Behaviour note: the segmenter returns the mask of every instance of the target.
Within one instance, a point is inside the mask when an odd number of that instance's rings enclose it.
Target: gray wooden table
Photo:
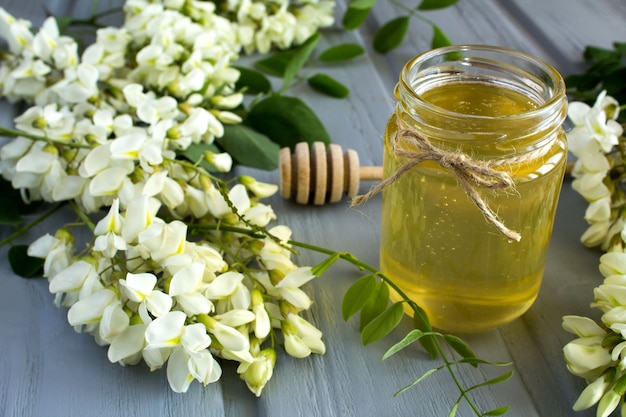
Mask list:
[[[308,288],[315,302],[309,317],[323,330],[328,353],[298,361],[281,354],[273,377],[260,398],[253,397],[236,374],[234,366],[225,363],[222,380],[205,388],[195,382],[186,394],[175,394],[169,389],[164,370],[152,373],[144,366],[124,368],[108,362],[105,349],[95,345],[91,336],[75,333],[67,323],[65,310],[54,307],[45,280],[25,280],[14,276],[5,260],[0,263],[0,416],[190,416],[342,416],[446,416],[456,396],[456,389],[446,373],[435,374],[413,389],[395,398],[392,394],[427,369],[437,365],[416,349],[410,349],[382,363],[379,357],[410,328],[406,322],[385,340],[363,348],[356,321],[343,322],[340,315],[342,294],[359,274],[350,265],[338,264]],[[562,347],[573,337],[560,328],[563,314],[597,315],[589,306],[593,288],[602,280],[597,270],[599,252],[582,247],[578,239],[587,226],[582,217],[587,204],[566,183],[563,189],[542,289],[537,301],[524,316],[503,328],[482,334],[463,336],[481,356],[492,360],[513,361],[515,374],[509,382],[477,391],[473,397],[482,410],[509,404],[509,416],[529,417],[592,416],[594,411],[575,413],[570,409],[585,383],[567,372],[562,357]],[[626,41],[626,2],[618,0],[461,0],[457,6],[427,15],[441,26],[455,43],[483,43],[515,48],[544,58],[565,75],[585,68],[580,54],[587,44],[609,47],[613,41]],[[382,163],[382,132],[393,107],[392,90],[403,63],[430,45],[430,27],[413,20],[406,43],[384,57],[372,52],[348,64],[324,69],[349,87],[352,95],[346,100],[325,99],[299,92],[323,120],[335,143],[357,150],[363,165],[377,165]],[[292,227],[296,239],[352,253],[375,266],[378,261],[380,200],[378,196],[359,209],[350,209],[347,203],[315,208],[298,206],[277,196],[270,200],[282,223]],[[327,31],[322,43],[357,42],[369,47],[375,29],[398,13],[388,0],[379,0],[372,17],[359,32]],[[29,0],[1,0],[0,5],[15,15],[41,22],[44,16],[44,2]],[[73,0],[49,0],[45,7],[57,14],[85,14],[92,2]],[[490,368],[463,369],[458,370],[462,383],[473,384],[491,376]],[[0,111],[0,123],[9,124],[15,110],[4,102]],[[24,239],[28,241],[53,228],[56,220],[51,219]],[[315,253],[303,252],[298,262],[309,265],[323,259]],[[277,182],[277,173],[248,171],[261,180]],[[473,415],[465,404],[459,410],[460,417]],[[5,259],[7,247],[0,249],[0,259]],[[342,13],[344,1],[338,0],[338,13]]]

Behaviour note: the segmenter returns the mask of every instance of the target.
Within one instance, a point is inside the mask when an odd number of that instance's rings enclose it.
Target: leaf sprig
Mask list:
[[[511,366],[511,362],[498,362],[485,360],[478,357],[467,343],[457,336],[434,331],[424,310],[407,296],[397,285],[378,269],[367,264],[348,252],[338,252],[307,243],[290,240],[290,245],[329,255],[327,259],[314,268],[316,274],[324,271],[340,259],[348,262],[367,273],[353,283],[344,294],[342,305],[342,318],[347,321],[360,312],[359,322],[362,344],[368,345],[386,337],[400,324],[404,316],[406,306],[413,316],[413,329],[402,339],[387,350],[380,360],[385,360],[416,342],[434,359],[441,358],[442,364],[423,373],[406,386],[397,391],[395,395],[403,393],[437,372],[444,370],[448,372],[459,392],[458,396],[449,413],[449,417],[455,416],[462,401],[466,401],[476,416],[496,416],[503,415],[510,409],[507,405],[484,412],[480,411],[469,395],[473,391],[479,388],[507,381],[512,377],[514,371],[507,371],[495,377],[469,387],[464,387],[455,372],[456,365],[469,364],[475,367],[486,365],[501,367]],[[451,359],[443,346],[451,348],[459,358]],[[395,292],[400,301],[390,302],[391,291]]]
[[[600,92],[605,90],[608,95],[614,97],[619,103],[626,103],[626,85],[623,80],[626,79],[626,42],[614,42],[612,50],[596,46],[590,45],[586,47],[583,53],[583,58],[588,64],[587,68],[582,72],[570,75],[565,78],[565,82],[567,86],[567,91],[571,98],[577,100],[592,104]],[[622,113],[618,119],[621,123],[626,123],[626,114]]]
[[[411,17],[424,22],[432,27],[431,48],[434,48],[451,45],[451,42],[443,30],[434,22],[424,17],[423,12],[447,8],[457,3],[459,0],[421,0],[417,6],[413,8],[408,6],[402,2],[397,0],[388,0],[404,12],[402,15],[394,18],[384,23],[377,31],[374,36],[373,43],[373,48],[376,52],[384,54],[399,46],[404,40],[410,24]],[[344,28],[351,30],[359,28],[366,20],[374,6],[376,5],[377,0],[351,0],[343,17],[342,21]]]

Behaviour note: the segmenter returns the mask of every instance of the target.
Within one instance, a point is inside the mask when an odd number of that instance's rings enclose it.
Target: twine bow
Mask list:
[[[393,136],[390,143],[392,153],[396,156],[407,160],[390,176],[373,187],[364,195],[355,196],[352,201],[351,206],[358,206],[394,182],[417,165],[425,161],[436,161],[440,166],[449,170],[454,174],[462,188],[485,217],[487,221],[491,223],[510,241],[520,241],[522,235],[506,226],[489,206],[478,192],[476,186],[494,190],[499,189],[511,189],[516,186],[508,173],[494,169],[494,166],[503,165],[502,161],[486,161],[471,159],[465,154],[460,152],[456,153],[446,152],[433,146],[425,136],[414,130],[401,127]]]

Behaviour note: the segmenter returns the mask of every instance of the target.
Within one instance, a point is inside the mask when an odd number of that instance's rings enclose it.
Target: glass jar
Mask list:
[[[433,327],[450,332],[477,332],[503,325],[520,316],[532,305],[539,292],[567,157],[567,146],[562,124],[566,115],[565,85],[559,73],[547,63],[524,53],[499,47],[469,45],[440,48],[419,55],[405,65],[395,90],[397,106],[385,129],[384,178],[397,177],[383,189],[381,235],[381,270],[426,311]]]

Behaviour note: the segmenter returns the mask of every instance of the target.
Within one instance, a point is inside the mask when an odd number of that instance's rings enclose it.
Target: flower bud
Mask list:
[[[280,311],[283,316],[287,317],[291,314],[297,314],[301,311],[300,310],[292,304],[285,300],[281,300],[279,304]]]
[[[614,391],[610,390],[603,395],[598,404],[596,415],[598,417],[607,417],[616,409],[620,402],[621,396]]]
[[[298,358],[303,358],[307,357],[311,354],[311,350],[302,340],[297,334],[296,328],[289,321],[284,320],[281,327],[284,338],[284,343],[285,349],[289,355]]]
[[[271,379],[276,359],[276,352],[271,348],[267,348],[262,351],[246,369],[242,376],[250,390],[258,397],[260,396],[263,389],[267,382]]]
[[[231,156],[227,153],[221,153],[217,154],[209,151],[206,151],[204,155],[204,159],[210,164],[214,166],[219,172],[228,172],[231,170],[233,162]]]
[[[277,285],[285,276],[285,275],[282,271],[275,269],[273,269],[268,272],[272,285]]]
[[[68,229],[64,228],[59,228],[55,233],[54,237],[65,244],[72,244],[76,241],[74,237]]]
[[[260,182],[250,176],[244,175],[239,177],[239,182],[242,184],[256,196],[260,198],[265,198],[275,194],[278,189],[278,185]]]
[[[573,410],[578,411],[587,409],[593,406],[601,399],[609,385],[610,381],[607,380],[607,374],[603,374],[602,376],[598,378],[587,386],[582,392],[578,398],[573,406]]]

